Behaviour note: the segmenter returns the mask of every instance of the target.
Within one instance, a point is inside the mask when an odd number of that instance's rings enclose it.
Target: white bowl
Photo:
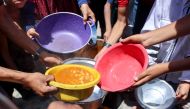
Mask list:
[[[157,79],[155,79],[139,87],[135,90],[136,98],[138,102],[143,108],[148,109],[169,109],[173,107],[176,99],[175,98],[175,92],[173,88],[166,82],[163,80]]]

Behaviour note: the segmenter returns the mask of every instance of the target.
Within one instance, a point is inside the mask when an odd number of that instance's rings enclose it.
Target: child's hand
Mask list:
[[[39,35],[35,30],[34,28],[30,28],[27,32],[27,35],[31,38],[35,37],[39,37]]]
[[[162,74],[167,72],[167,68],[168,64],[167,63],[164,63],[160,64],[156,64],[152,66],[151,66],[145,70],[145,71],[141,73],[136,77],[134,79],[136,83],[132,86],[135,87],[136,87],[141,85],[159,76]]]
[[[185,82],[181,82],[178,87],[176,91],[176,98],[181,101],[185,100],[188,96],[189,91],[190,87],[190,83]]]

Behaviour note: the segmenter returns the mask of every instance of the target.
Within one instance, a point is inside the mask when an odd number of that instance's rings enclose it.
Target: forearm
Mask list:
[[[118,12],[118,17],[116,22],[112,30],[111,35],[108,40],[107,42],[111,44],[112,44],[116,43],[121,36],[125,27],[127,23],[127,15],[126,17],[127,13],[127,10],[126,12],[127,7],[119,7]]]
[[[24,84],[25,82],[26,76],[27,78],[27,73],[22,72],[18,71],[5,68],[1,67],[0,68],[0,81],[5,81],[17,83]]]
[[[190,58],[186,58],[181,60],[170,62],[169,66],[170,72],[177,71],[190,70]]]
[[[30,38],[28,38],[24,31],[18,28],[14,23],[14,22],[6,12],[5,9],[1,9],[3,8],[5,8],[1,6],[0,9],[1,7],[0,11],[1,15],[0,13],[0,30],[6,34],[7,34],[7,37],[19,46],[24,49],[30,52],[30,53],[34,53],[39,47],[38,45],[33,42]]]
[[[145,37],[146,35],[146,39],[143,43],[144,46],[148,46],[152,45],[165,41],[179,37],[186,35],[190,33],[190,15],[188,16],[187,16],[181,19],[166,26],[152,31],[150,32],[144,33]]]
[[[111,4],[107,2],[104,7],[104,15],[105,21],[106,31],[111,31]]]

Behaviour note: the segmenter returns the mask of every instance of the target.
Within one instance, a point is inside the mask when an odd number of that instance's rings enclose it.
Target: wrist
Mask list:
[[[106,42],[104,42],[103,45],[104,47],[108,48],[112,45],[110,43]]]
[[[41,55],[45,53],[45,50],[43,48],[39,47],[40,48],[36,49],[34,55],[33,55],[35,60],[37,60],[43,56]]]

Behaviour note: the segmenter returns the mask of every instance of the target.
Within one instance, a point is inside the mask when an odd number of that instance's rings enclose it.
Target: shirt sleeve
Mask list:
[[[107,0],[108,3],[112,4],[113,2],[113,0]]]
[[[83,4],[88,3],[87,0],[77,0],[79,7]]]
[[[128,0],[118,0],[118,7],[127,7],[128,3]]]
[[[190,70],[186,70],[188,71],[183,71],[181,75],[181,77],[179,77],[179,80],[182,81],[190,82]]]

